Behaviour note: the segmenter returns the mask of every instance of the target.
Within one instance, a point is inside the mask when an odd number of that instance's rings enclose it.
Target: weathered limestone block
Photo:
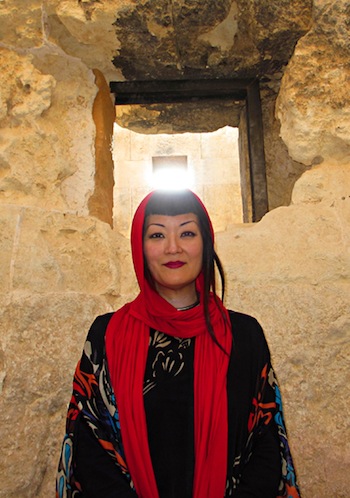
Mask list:
[[[317,496],[345,497],[348,491],[347,469],[350,459],[350,450],[342,442],[348,430],[347,403],[350,393],[350,324],[349,313],[350,291],[350,174],[348,165],[323,164],[304,173],[296,184],[293,197],[294,205],[279,208],[267,214],[257,225],[235,225],[225,232],[217,234],[217,248],[227,274],[228,287],[227,304],[234,309],[255,315],[263,325],[269,343],[275,368],[281,382],[290,439],[304,496],[310,498]]]
[[[302,176],[296,183],[293,192],[292,200],[293,204],[325,204],[332,208],[336,208],[337,216],[341,219],[344,224],[350,223],[350,217],[345,218],[348,214],[348,201],[350,197],[350,164],[337,164],[329,161],[327,164],[314,167],[310,170],[305,172]]]
[[[45,7],[46,11],[48,28],[48,39],[53,43],[61,47],[66,53],[79,58],[89,67],[99,69],[108,80],[119,80],[123,79],[120,71],[112,64],[112,60],[119,46],[119,42],[116,36],[114,23],[117,9],[121,9],[130,2],[123,0],[114,0],[106,2],[90,1],[73,2],[69,1],[56,1],[55,4],[51,2]]]
[[[349,53],[350,51],[350,47],[348,42],[349,28],[348,16],[349,6],[348,0],[314,0],[315,21],[315,34],[329,38],[333,42],[333,46],[338,50]]]
[[[323,6],[313,30],[306,36],[300,40],[284,75],[276,106],[277,115],[281,122],[281,135],[293,159],[307,165],[320,163],[324,159],[330,159],[347,162],[350,152],[350,96],[349,92],[350,70],[348,62],[350,52],[348,43],[350,32],[348,21],[348,1],[342,0],[338,2],[328,2]]]
[[[13,268],[12,263],[13,253],[17,251],[18,247],[18,231],[17,227],[20,208],[16,207],[9,207],[5,210],[3,210],[3,214],[0,218],[0,252],[1,256],[0,261],[0,292],[5,294],[12,289],[12,282]]]
[[[1,417],[0,430],[2,437],[2,451],[0,459],[0,498],[31,497],[53,497],[55,472],[57,466],[61,442],[65,431],[64,417],[70,396],[72,381],[75,365],[80,357],[85,337],[93,318],[97,315],[110,310],[110,306],[102,296],[68,292],[64,293],[55,292],[52,285],[50,293],[13,293],[10,302],[4,304],[1,296],[0,303],[2,310],[2,352],[1,357],[4,361],[1,374],[4,377],[0,402]]]
[[[29,9],[28,0],[8,0],[0,2],[0,41],[10,47],[16,47],[20,49],[26,49],[39,46],[43,43],[42,23],[43,25],[42,10],[43,1],[39,0],[31,0]]]
[[[42,293],[54,291],[59,292],[73,292],[93,294],[109,294],[115,298],[119,295],[121,282],[118,278],[120,261],[119,257],[123,254],[120,238],[106,225],[93,218],[81,218],[73,215],[44,210],[19,208],[12,206],[0,205],[0,210],[3,227],[12,230],[2,242],[5,257],[1,267],[4,274],[1,284],[4,293],[8,289],[14,291]]]
[[[269,211],[277,207],[290,204],[294,185],[296,181],[307,168],[307,166],[298,162],[293,160],[288,153],[288,149],[280,136],[280,122],[275,116],[276,93],[265,86],[261,90],[263,121],[265,155]]]
[[[242,285],[232,277],[235,308],[254,315],[259,319],[265,331],[272,355],[273,363],[280,381],[291,445],[301,486],[302,496],[306,498],[323,497],[345,498],[348,492],[350,452],[346,440],[349,429],[347,411],[349,395],[350,343],[349,303],[350,295],[349,283],[333,282],[317,286],[307,283],[289,283],[287,277],[284,283],[277,284],[268,280]]]
[[[29,124],[42,115],[50,106],[52,102],[52,96],[55,86],[55,80],[51,75],[43,74],[35,68],[32,62],[33,56],[22,56],[4,48],[0,48],[0,54],[2,77],[1,82],[0,123],[2,127],[9,125],[15,126],[21,124]]]
[[[21,56],[10,50],[1,49],[1,69],[4,76],[1,80],[2,109],[1,120],[2,129],[0,145],[0,197],[6,202],[44,207],[49,204],[51,208],[63,210],[73,210],[82,213],[88,213],[87,203],[94,185],[94,150],[95,128],[91,115],[92,103],[97,91],[92,73],[79,61],[47,47],[36,51],[34,55]],[[78,133],[72,131],[77,128]]]
[[[10,0],[1,8],[3,35],[9,47],[19,46],[28,48],[37,47],[48,42],[60,47],[68,54],[80,58],[89,68],[98,68],[108,79],[183,78],[189,75],[211,77],[252,77],[276,73],[286,64],[297,40],[310,27],[312,0],[280,3],[275,6],[266,0],[257,0],[250,2],[223,0],[216,2],[174,2],[170,4],[161,0],[133,4],[126,0],[114,0],[110,2],[83,1],[79,2],[52,0],[43,4],[33,0],[33,10],[23,1]],[[114,57],[114,65],[110,62]]]
[[[244,226],[240,228],[236,227],[234,238],[236,239],[232,245],[238,249],[243,245],[251,248],[252,255],[248,258],[237,258],[232,252],[227,259],[231,263],[237,259],[239,266],[239,273],[234,280],[238,279],[240,283],[250,285],[261,280],[275,283],[282,286],[285,281],[298,283],[306,280],[311,285],[325,285],[329,281],[335,280],[346,281],[350,278],[350,257],[348,249],[349,238],[344,233],[343,224],[348,223],[349,211],[347,206],[347,220],[340,222],[338,210],[330,207],[326,208],[320,212],[317,206],[309,206],[305,208],[300,206],[291,208],[279,208],[272,212],[274,216],[265,217],[262,223],[254,227]],[[349,201],[339,201],[339,207],[345,208]],[[261,259],[260,254],[266,255]]]
[[[57,466],[60,445],[64,432],[64,417],[69,398],[75,365],[80,356],[89,325],[97,315],[119,307],[133,295],[134,278],[121,278],[121,266],[125,275],[129,274],[130,256],[129,243],[106,224],[92,218],[84,218],[62,213],[2,204],[0,211],[1,228],[0,249],[2,256],[0,264],[0,306],[2,318],[2,332],[0,342],[0,410],[3,415],[0,424],[3,450],[0,459],[0,496],[8,498],[21,496],[26,497],[53,496],[55,470]],[[18,474],[14,481],[13,474]]]

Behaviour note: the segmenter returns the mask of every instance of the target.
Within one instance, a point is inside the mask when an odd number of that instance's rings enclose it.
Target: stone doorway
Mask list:
[[[125,129],[116,124],[114,130],[114,141],[113,152],[115,168],[114,205],[114,227],[125,236],[129,236],[132,215],[142,198],[150,191],[158,186],[153,166],[155,159],[171,163],[173,158],[180,157],[186,164],[185,187],[190,188],[198,194],[205,204],[211,216],[215,231],[224,231],[230,224],[243,222],[243,216],[240,173],[238,135],[238,128],[226,126],[215,131],[206,133],[156,134],[144,134]],[[174,180],[173,176],[168,176],[168,184],[161,186],[170,188],[174,187]]]

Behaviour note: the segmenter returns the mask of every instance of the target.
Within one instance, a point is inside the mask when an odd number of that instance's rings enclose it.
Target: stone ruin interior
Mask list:
[[[350,0],[110,0],[4,0],[0,2],[0,212],[1,288],[0,389],[2,450],[0,460],[0,497],[52,497],[72,377],[90,324],[97,315],[117,308],[136,295],[137,287],[132,268],[128,234],[133,211],[150,186],[142,176],[161,156],[181,156],[197,176],[195,188],[205,201],[214,220],[217,250],[224,264],[228,284],[226,306],[255,316],[263,325],[282,390],[291,445],[303,498],[346,498],[350,485],[348,469],[350,460],[348,407],[350,342],[349,286],[350,276]],[[233,129],[237,141],[225,141]],[[233,157],[238,168],[233,174]]]

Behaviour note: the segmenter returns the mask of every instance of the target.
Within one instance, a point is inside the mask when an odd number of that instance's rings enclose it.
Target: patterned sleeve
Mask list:
[[[297,483],[295,470],[289,445],[288,443],[286,426],[284,419],[281,393],[279,387],[273,368],[270,367],[268,378],[269,386],[273,387],[274,396],[276,405],[276,409],[274,417],[274,423],[276,423],[279,440],[280,452],[282,468],[281,479],[278,498],[300,498],[300,491]]]
[[[92,437],[92,447],[97,446],[100,453],[103,448],[103,457],[110,467],[115,468],[115,475],[123,475],[123,482],[127,482],[130,492],[133,488],[125,461],[121,442],[118,412],[113,391],[110,383],[104,350],[104,334],[110,315],[105,315],[96,319],[89,332],[81,359],[76,368],[73,381],[73,391],[68,410],[66,422],[66,432],[63,442],[56,483],[56,498],[77,498],[81,496],[83,491],[77,469],[79,463],[77,459],[77,445],[79,444],[78,427],[80,423],[84,423]],[[131,496],[137,496],[133,491]]]
[[[232,380],[231,385],[233,391],[232,410],[236,414],[232,419],[235,429],[232,433],[232,437],[239,442],[235,446],[233,465],[230,481],[226,496],[241,498],[248,496],[254,497],[263,496],[267,498],[300,498],[300,493],[297,482],[291,453],[288,442],[283,412],[280,389],[271,362],[269,349],[262,328],[255,319],[246,315],[233,313],[231,318],[236,349],[233,354],[231,376]]]
[[[267,476],[271,471],[272,466],[276,463],[280,469],[280,474],[278,488],[278,495],[274,494],[272,498],[300,498],[300,492],[297,484],[295,471],[287,437],[286,425],[284,420],[281,395],[276,376],[270,361],[262,367],[257,397],[253,398],[252,407],[248,423],[248,432],[249,432],[247,452],[249,459],[247,463],[247,469],[255,464],[255,473],[261,476],[261,481],[267,481]],[[277,444],[275,455],[277,459],[274,456],[273,445],[273,440],[278,442],[279,451],[277,454]]]

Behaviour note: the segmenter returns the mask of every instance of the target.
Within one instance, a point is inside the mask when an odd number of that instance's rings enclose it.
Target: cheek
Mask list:
[[[196,263],[199,268],[202,268],[203,264],[203,248],[204,247],[200,246],[193,255],[194,258]]]
[[[148,267],[152,266],[157,259],[158,257],[158,253],[157,248],[153,246],[155,245],[145,243],[147,244],[144,244],[144,256],[145,262]]]

